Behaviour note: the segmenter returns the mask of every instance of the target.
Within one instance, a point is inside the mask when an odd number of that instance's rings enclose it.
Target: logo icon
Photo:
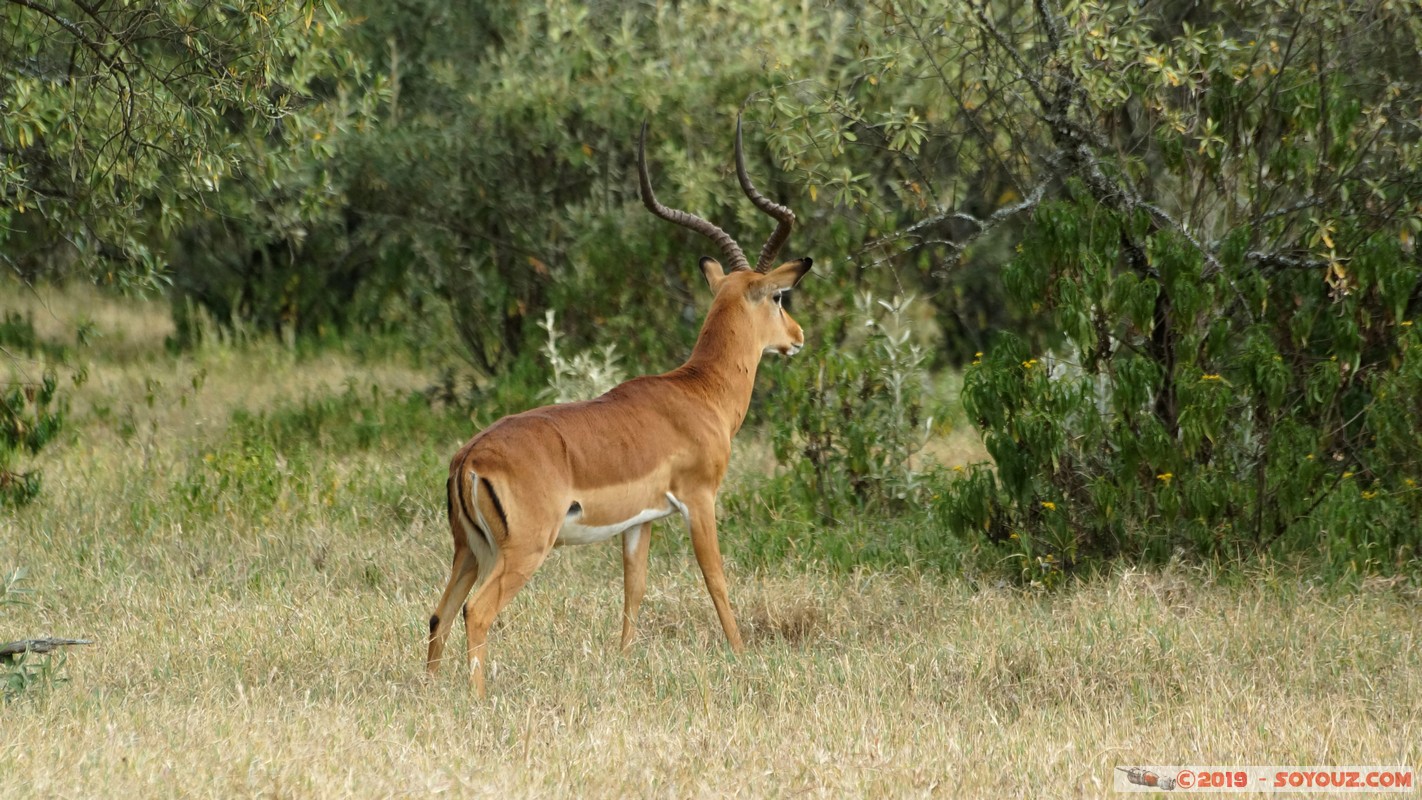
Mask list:
[[[1170,791],[1175,790],[1177,783],[1176,778],[1168,775],[1163,776],[1147,768],[1141,767],[1117,767],[1118,770],[1124,773],[1126,778],[1129,783],[1136,785]]]

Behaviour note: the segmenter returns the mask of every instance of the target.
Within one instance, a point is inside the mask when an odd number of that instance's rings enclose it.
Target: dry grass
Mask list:
[[[110,360],[149,356],[162,351],[165,340],[175,332],[171,318],[153,303],[118,297],[89,285],[75,283],[61,288],[49,285],[32,286],[20,284],[7,279],[3,285],[4,297],[0,301],[0,312],[8,311],[19,312],[32,320],[37,334],[45,341],[71,346],[76,345],[78,325],[88,323],[97,335],[96,344]]]
[[[1054,595],[1038,596],[904,573],[833,574],[802,564],[753,573],[731,563],[732,595],[749,642],[744,656],[728,656],[695,567],[669,541],[657,541],[641,634],[630,655],[616,655],[621,567],[613,546],[558,550],[509,609],[491,641],[495,669],[488,702],[473,702],[456,667],[429,684],[421,678],[426,620],[445,575],[448,545],[437,477],[449,443],[413,443],[379,455],[319,456],[336,501],[283,493],[283,509],[240,502],[208,516],[185,510],[176,493],[235,406],[257,407],[356,380],[399,383],[416,377],[396,364],[376,371],[335,356],[299,364],[275,347],[176,359],[153,356],[144,369],[172,387],[188,385],[189,370],[206,369],[202,389],[159,393],[150,408],[138,369],[98,363],[80,402],[129,408],[139,435],[114,435],[112,422],[81,415],[73,438],[47,460],[47,493],[39,506],[0,519],[0,570],[26,567],[33,604],[0,607],[0,639],[49,634],[97,640],[67,657],[62,683],[28,692],[2,710],[0,776],[21,797],[716,796],[1098,796],[1110,792],[1111,765],[1138,762],[1232,764],[1417,764],[1422,761],[1422,598],[1404,586],[1379,583],[1346,593],[1267,571],[1228,582],[1182,567],[1146,574],[1124,571]]]
[[[38,338],[70,348],[74,356],[58,370],[67,379],[83,368],[85,387],[71,395],[73,414],[92,423],[83,431],[89,444],[121,431],[138,436],[148,448],[168,447],[221,432],[235,408],[264,409],[353,385],[362,391],[371,385],[394,391],[422,388],[429,383],[429,375],[398,363],[356,364],[350,358],[300,359],[288,348],[264,338],[236,348],[216,346],[175,356],[165,353],[166,340],[175,330],[163,302],[120,297],[83,284],[57,288],[21,286],[8,281],[0,285],[0,313],[17,310],[32,320]],[[46,366],[44,359],[6,359],[32,379]],[[80,347],[75,333],[82,322],[91,325],[91,342]]]

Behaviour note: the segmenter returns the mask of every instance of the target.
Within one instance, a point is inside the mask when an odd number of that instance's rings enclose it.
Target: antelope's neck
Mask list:
[[[758,366],[762,356],[762,350],[753,339],[744,332],[752,326],[733,308],[712,305],[689,360],[673,374],[705,397],[730,438],[740,429],[748,410]]]

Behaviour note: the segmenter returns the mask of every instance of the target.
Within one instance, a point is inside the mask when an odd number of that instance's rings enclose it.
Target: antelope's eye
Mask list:
[[[776,305],[781,307],[784,310],[788,310],[790,307],[791,294],[789,290],[781,290],[773,295]]]

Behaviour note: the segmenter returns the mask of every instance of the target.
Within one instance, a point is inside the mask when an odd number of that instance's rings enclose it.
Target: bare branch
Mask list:
[[[39,638],[37,639],[21,640],[0,644],[0,658],[9,659],[27,653],[45,654],[53,651],[62,646],[87,645],[92,644],[92,640],[53,638]]]
[[[1062,25],[1060,20],[1053,12],[1046,0],[1034,0],[1034,5],[1040,19],[1044,22],[1047,32],[1049,48],[1051,53],[1056,53],[1061,48],[1062,34]]]
[[[1018,66],[1021,71],[1023,79],[1027,81],[1038,101],[1045,110],[1052,105],[1050,96],[1043,87],[1038,71],[1031,66],[990,18],[986,15],[985,6],[981,3],[973,3],[971,7],[979,23]]]
[[[1000,208],[983,220],[965,212],[954,210],[945,211],[920,221],[892,236],[878,240],[866,247],[864,251],[885,247],[933,226],[951,220],[969,223],[977,228],[965,237],[955,241],[937,239],[914,242],[908,247],[909,251],[926,246],[945,246],[955,255],[961,253],[977,240],[1014,216],[1033,209],[1039,204],[1045,195],[1049,180],[1033,188],[1027,197],[1017,202]],[[883,257],[869,264],[869,268],[880,266],[905,252],[901,251]]]
[[[1266,222],[1274,219],[1321,205],[1328,201],[1325,198],[1310,196],[1285,207],[1272,210],[1258,216],[1254,222],[1258,223]]]
[[[1328,261],[1317,259],[1302,258],[1282,253],[1258,251],[1250,251],[1245,254],[1245,258],[1262,266],[1284,269],[1297,269],[1308,270],[1321,269],[1328,266]]]

